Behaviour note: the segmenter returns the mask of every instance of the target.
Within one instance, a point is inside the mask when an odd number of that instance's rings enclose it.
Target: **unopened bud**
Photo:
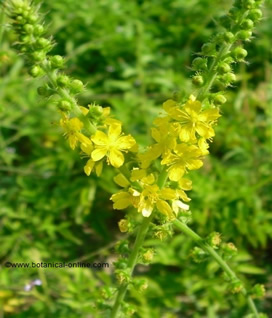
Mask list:
[[[77,94],[83,91],[84,87],[84,85],[82,81],[76,79],[74,80],[70,83],[70,89],[72,93]]]
[[[207,60],[204,58],[198,57],[194,59],[192,63],[192,66],[195,71],[206,70],[207,68]]]
[[[193,84],[199,87],[200,86],[202,86],[204,82],[203,77],[201,75],[197,75],[193,77],[192,80]]]
[[[254,22],[250,19],[244,19],[246,20],[242,21],[241,26],[242,29],[247,30],[252,30],[254,26]]]
[[[247,55],[248,54],[246,50],[241,47],[236,47],[232,53],[234,58],[238,61],[243,61],[244,59]]]
[[[60,110],[64,112],[68,112],[71,111],[72,107],[71,103],[69,101],[65,100],[60,100],[62,101],[59,101],[57,105]]]
[[[118,223],[119,228],[122,233],[124,233],[128,231],[129,227],[129,222],[125,219],[121,219]]]
[[[255,22],[261,19],[262,17],[262,11],[259,9],[254,9],[250,11],[248,17]]]
[[[201,51],[204,55],[210,56],[213,56],[216,52],[215,44],[213,43],[206,43],[202,46]]]
[[[40,66],[36,65],[32,67],[29,72],[30,75],[35,78],[43,75],[43,71]]]
[[[63,59],[60,55],[55,55],[51,57],[50,58],[51,66],[54,68],[62,68],[64,64],[64,60]]]
[[[219,94],[215,96],[214,100],[214,104],[219,106],[224,104],[224,102],[225,104],[227,100],[224,95]]]

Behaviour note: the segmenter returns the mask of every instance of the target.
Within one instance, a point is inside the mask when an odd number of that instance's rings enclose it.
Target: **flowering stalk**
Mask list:
[[[192,67],[196,72],[192,80],[197,88],[193,95],[184,96],[181,101],[167,100],[163,105],[164,113],[154,120],[154,125],[151,129],[151,134],[155,142],[142,153],[138,151],[135,139],[130,135],[123,135],[121,122],[110,116],[110,109],[93,104],[89,105],[88,108],[79,106],[75,96],[83,90],[84,86],[81,81],[72,79],[60,71],[65,63],[60,56],[51,56],[49,53],[53,45],[52,41],[44,37],[45,30],[35,9],[30,4],[28,0],[9,0],[7,6],[9,15],[12,21],[13,29],[17,32],[19,40],[17,44],[20,51],[25,55],[30,67],[30,74],[34,77],[46,76],[45,84],[37,90],[40,94],[56,105],[61,117],[60,123],[72,149],[79,146],[82,153],[88,158],[83,171],[89,176],[93,170],[99,177],[105,163],[115,168],[117,173],[113,180],[123,189],[111,196],[114,209],[122,210],[131,207],[135,208],[142,216],[135,242],[131,251],[127,246],[123,254],[124,245],[120,244],[120,257],[116,263],[116,276],[120,285],[111,312],[111,318],[117,318],[129,285],[133,284],[141,289],[147,288],[146,283],[140,284],[132,277],[135,265],[141,260],[148,264],[153,256],[152,250],[143,250],[143,244],[146,236],[152,232],[148,229],[152,223],[155,237],[163,239],[170,233],[174,225],[192,238],[200,247],[193,250],[194,258],[199,261],[208,254],[214,258],[228,275],[233,292],[242,292],[246,297],[248,294],[242,284],[220,255],[215,251],[220,245],[220,237],[218,233],[211,233],[204,241],[182,221],[190,216],[188,203],[190,199],[186,192],[192,189],[192,181],[186,177],[189,172],[200,168],[203,164],[203,159],[209,152],[209,143],[215,135],[213,127],[221,115],[217,106],[227,102],[223,91],[235,81],[235,75],[232,71],[232,65],[237,62],[243,62],[248,52],[240,46],[242,40],[249,41],[255,24],[261,17],[260,0],[236,0],[228,15],[222,19],[222,24],[227,28],[210,42],[203,45],[200,56],[194,59]],[[120,232],[127,232],[136,227],[128,216],[119,222]],[[227,258],[237,251],[232,243],[220,246],[220,252]],[[252,299],[248,298],[249,306],[255,317],[259,317]]]

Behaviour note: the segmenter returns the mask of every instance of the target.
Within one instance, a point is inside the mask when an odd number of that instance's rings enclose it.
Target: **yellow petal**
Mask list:
[[[184,142],[188,142],[190,140],[194,140],[195,138],[194,130],[191,124],[187,124],[189,125],[185,125],[181,127],[179,135],[180,140]]]
[[[129,193],[125,192],[120,192],[113,195],[112,195],[110,199],[114,202],[113,207],[114,209],[118,209],[119,210],[127,208],[131,203],[131,195]]]
[[[131,177],[130,180],[134,182],[135,181],[137,181],[145,177],[146,175],[146,170],[144,169],[140,169],[136,168],[138,169],[133,169],[131,173]]]
[[[110,164],[114,167],[118,168],[123,165],[124,161],[124,157],[122,153],[118,150],[116,149],[112,149],[111,151],[110,149],[109,158]]]
[[[84,167],[84,171],[88,177],[90,175],[95,164],[95,162],[91,159],[89,159]]]
[[[80,109],[82,113],[86,116],[88,113],[89,111],[90,110],[82,106],[80,106]]]
[[[154,140],[158,143],[161,141],[161,136],[159,130],[156,128],[151,128],[151,134]]]
[[[211,108],[213,109],[209,109],[202,112],[199,117],[199,120],[208,122],[213,121],[214,121],[220,117],[221,116],[219,112],[219,109],[217,108]]]
[[[180,180],[184,174],[185,173],[185,169],[184,166],[183,166],[179,164],[177,164],[173,165],[173,166],[169,168],[169,179],[172,181],[176,181],[176,182]]]
[[[172,210],[170,206],[167,202],[162,200],[158,200],[156,204],[156,206],[159,211],[160,212],[165,215],[170,219],[174,219],[175,217]]]
[[[109,140],[112,142],[117,140],[121,133],[121,125],[119,124],[113,124],[109,126],[109,133],[108,131]]]
[[[95,167],[96,175],[99,177],[101,175],[103,167],[103,161],[102,161],[98,163],[97,163]]]
[[[133,147],[134,146],[136,142],[134,138],[130,135],[125,136],[121,137],[116,141],[116,147],[121,150],[123,149],[126,150],[124,149],[129,149]]]
[[[191,190],[192,188],[192,181],[189,179],[183,178],[179,180],[179,185],[181,189],[186,190]]]
[[[76,118],[71,118],[73,119],[69,120],[69,127],[71,130],[78,131],[82,129],[83,128],[83,124],[79,119],[75,117]]]
[[[91,154],[93,150],[93,149],[92,145],[81,144],[80,147],[83,152],[90,156],[91,156]]]
[[[68,138],[70,147],[74,150],[77,144],[78,139],[77,139],[75,135],[70,135]]]
[[[160,197],[164,200],[174,200],[176,197],[176,191],[170,188],[163,188],[160,193]]]
[[[203,166],[203,162],[200,160],[192,160],[194,159],[190,160],[187,164],[188,169],[190,170],[194,170],[198,169]]]
[[[206,125],[200,122],[196,125],[196,130],[197,132],[200,136],[206,138],[204,139],[208,139],[214,136],[215,134],[213,129],[210,125],[206,124]]]
[[[91,138],[93,142],[97,145],[104,146],[108,145],[109,141],[108,137],[104,132],[97,130],[95,134]]]
[[[91,157],[94,161],[98,161],[103,158],[106,154],[107,153],[107,149],[103,147],[104,148],[98,148],[93,151],[91,155]]]
[[[76,136],[81,143],[87,146],[93,145],[92,144],[92,143],[90,139],[81,133],[77,132],[76,135]]]
[[[114,179],[115,183],[122,187],[126,187],[130,185],[129,181],[128,181],[124,175],[120,173],[121,174],[116,175],[113,179]]]

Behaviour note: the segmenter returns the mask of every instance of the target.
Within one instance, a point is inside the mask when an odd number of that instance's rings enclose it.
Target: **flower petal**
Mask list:
[[[172,181],[176,181],[176,182],[180,180],[184,174],[185,172],[185,167],[179,164],[176,164],[171,167],[170,166],[169,173],[169,179]]]
[[[135,139],[130,135],[126,135],[128,136],[124,136],[119,138],[118,139],[115,144],[117,149],[123,150],[132,148],[136,143]]]
[[[90,175],[95,164],[95,162],[91,159],[89,159],[84,167],[84,171],[88,177]]]
[[[92,141],[97,145],[101,146],[105,146],[109,144],[109,139],[108,137],[104,132],[97,130],[94,136],[91,137]]]
[[[121,124],[113,124],[109,126],[109,129],[108,134],[110,142],[113,142],[117,140],[121,133]]]
[[[104,147],[102,148],[97,148],[92,152],[91,157],[94,161],[98,161],[103,158],[106,154],[107,153],[107,149]]]
[[[124,161],[124,157],[122,153],[120,153],[122,152],[116,149],[112,149],[111,151],[110,149],[109,158],[110,164],[114,167],[118,168],[123,165]]]

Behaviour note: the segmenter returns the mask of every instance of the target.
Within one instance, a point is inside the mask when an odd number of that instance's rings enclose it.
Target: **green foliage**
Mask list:
[[[0,315],[22,317],[100,317],[100,309],[108,312],[104,300],[113,293],[113,262],[117,261],[113,243],[121,238],[117,224],[124,213],[113,211],[108,197],[117,190],[112,180],[112,172],[106,168],[102,178],[86,177],[82,172],[83,164],[78,155],[69,149],[56,123],[59,119],[54,103],[44,101],[38,94],[37,89],[43,87],[41,81],[30,79],[22,59],[12,46],[14,35],[1,27],[0,68],[1,73],[0,86],[0,258]],[[58,56],[65,55],[69,73],[88,85],[79,98],[80,105],[87,105],[90,101],[112,106],[116,115],[124,124],[126,131],[134,134],[141,146],[149,144],[148,128],[160,109],[161,102],[174,94],[178,97],[192,89],[190,78],[194,74],[190,66],[193,60],[194,71],[206,68],[206,61],[195,55],[217,30],[217,20],[229,7],[230,3],[212,0],[130,1],[120,0],[86,1],[50,1],[40,3],[57,45],[53,49],[55,66],[59,68],[64,62]],[[271,219],[272,165],[272,98],[271,21],[272,5],[268,0],[263,11],[264,19],[257,29],[254,41],[246,45],[248,65],[234,66],[238,79],[227,95],[227,102],[217,95],[218,104],[224,104],[211,151],[202,171],[193,174],[194,189],[191,193],[192,227],[205,238],[212,232],[222,233],[223,242],[233,242],[240,252],[232,257],[233,268],[248,286],[256,285],[252,293],[261,294],[260,284],[264,284],[268,292],[264,301],[256,300],[259,310],[271,315],[271,253],[272,231]],[[136,272],[137,280],[131,285],[127,317],[135,310],[135,317],[147,318],[152,317],[228,317],[233,318],[244,317],[248,312],[244,297],[230,294],[230,285],[217,264],[211,260],[198,263],[194,262],[196,252],[192,240],[181,234],[161,241],[150,238],[145,244],[145,252],[155,247],[152,266],[139,265]],[[109,261],[111,267],[107,270],[73,269],[12,269],[4,267],[5,262],[72,261]],[[171,236],[171,229],[153,229],[157,238]],[[28,292],[23,287],[38,278],[43,283]],[[247,39],[251,22],[246,21],[240,39]],[[71,82],[75,94],[81,91],[82,82]],[[243,59],[246,52],[236,49],[234,54],[236,59]],[[220,66],[219,72],[231,74],[227,64]],[[254,21],[260,18],[259,12],[253,12],[250,17]],[[134,234],[129,232],[126,238],[131,242]],[[41,70],[30,69],[34,76]],[[122,254],[129,253],[122,244]],[[43,97],[47,91],[38,89]],[[212,52],[207,46],[201,50]],[[57,80],[65,84],[65,77]],[[42,29],[34,31],[42,35]]]

